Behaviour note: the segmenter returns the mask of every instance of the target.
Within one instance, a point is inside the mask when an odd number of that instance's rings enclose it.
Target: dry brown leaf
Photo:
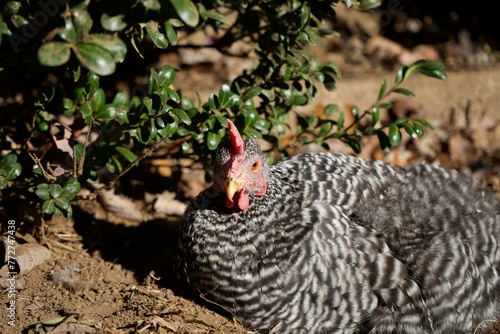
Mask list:
[[[42,264],[51,258],[51,253],[46,247],[36,244],[17,244],[14,246],[15,250],[15,254],[10,253],[12,257],[13,255],[18,264],[20,269],[19,274],[25,274],[38,266]],[[7,277],[9,272],[8,264],[0,268],[0,277]],[[6,248],[6,257],[5,261],[7,262],[8,258],[8,253]]]
[[[373,57],[377,59],[381,59],[394,62],[397,61],[401,54],[405,49],[402,45],[380,35],[376,35],[368,40],[364,48],[364,53],[368,56]]]
[[[73,149],[69,142],[69,140],[72,136],[72,132],[70,128],[59,123],[55,123],[56,127],[61,131],[57,134],[53,134],[52,137],[57,148],[63,152],[68,153],[72,158],[73,154]]]
[[[186,207],[186,204],[182,202],[175,199],[175,194],[167,191],[165,191],[160,194],[157,197],[153,207],[155,212],[162,213],[168,215],[175,215],[180,216],[183,214]]]
[[[46,333],[55,334],[64,334],[68,333],[83,334],[90,334],[97,333],[99,328],[90,320],[77,320],[71,317],[69,319],[61,323],[57,326],[51,330],[47,330]]]
[[[449,150],[451,158],[455,161],[462,165],[468,166],[472,165],[477,162],[480,156],[480,153],[477,149],[473,141],[469,138],[460,133],[456,133],[449,138]]]
[[[177,333],[178,328],[177,326],[169,322],[158,316],[151,316],[153,317],[149,318],[149,322],[151,322],[156,326],[158,326],[166,328],[175,333],[176,331]]]
[[[437,51],[434,46],[430,45],[418,45],[411,50],[404,49],[403,52],[399,55],[398,59],[400,64],[409,66],[419,60],[424,59],[431,61],[439,61],[439,55]]]
[[[99,192],[98,200],[105,210],[116,215],[117,216],[128,220],[137,221],[143,221],[144,217],[142,213],[135,205],[132,200],[122,195],[115,194],[114,190],[108,190],[104,189]]]

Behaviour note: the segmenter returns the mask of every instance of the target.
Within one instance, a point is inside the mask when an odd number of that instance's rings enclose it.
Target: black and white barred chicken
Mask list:
[[[214,165],[214,183],[195,199],[185,212],[176,269],[179,275],[199,292],[208,293],[215,302],[235,314],[246,327],[264,332],[286,333],[479,333],[486,330],[500,316],[500,204],[493,195],[474,180],[457,172],[432,165],[419,165],[409,168],[337,154],[304,154],[283,160],[269,167],[257,142],[251,138],[243,140],[234,124],[228,120],[230,138],[218,148]]]

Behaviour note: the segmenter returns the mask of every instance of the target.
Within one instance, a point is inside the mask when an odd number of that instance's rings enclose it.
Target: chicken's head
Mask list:
[[[217,149],[214,166],[214,176],[213,189],[216,195],[224,195],[227,208],[233,208],[235,204],[239,210],[246,210],[249,206],[249,194],[256,196],[264,196],[267,189],[267,185],[268,167],[260,147],[256,141],[252,138],[248,138],[244,141],[235,125],[228,119],[229,138]]]

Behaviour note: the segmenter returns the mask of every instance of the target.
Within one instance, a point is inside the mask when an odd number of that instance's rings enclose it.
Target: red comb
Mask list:
[[[234,124],[233,122],[228,119],[227,120],[229,131],[230,138],[231,152],[232,154],[237,155],[244,154],[244,142],[237,128]]]

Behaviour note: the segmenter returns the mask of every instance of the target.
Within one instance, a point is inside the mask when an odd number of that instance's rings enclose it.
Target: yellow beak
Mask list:
[[[229,176],[227,188],[226,186],[226,194],[228,199],[232,200],[233,197],[235,193],[241,189],[243,185],[243,181],[240,180],[240,179],[233,176]]]

